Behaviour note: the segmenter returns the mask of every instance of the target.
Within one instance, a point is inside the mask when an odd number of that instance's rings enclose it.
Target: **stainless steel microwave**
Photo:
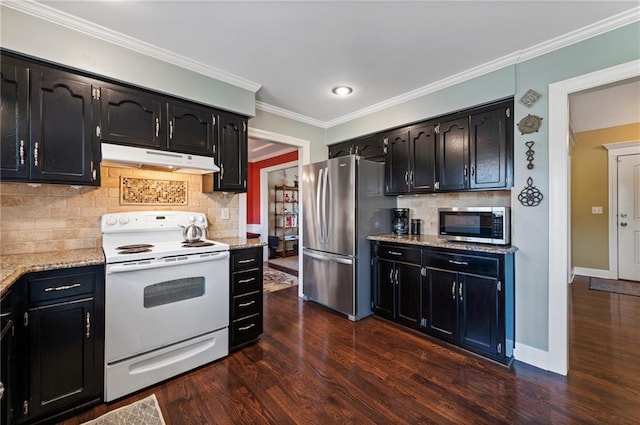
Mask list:
[[[440,238],[449,240],[500,245],[510,245],[510,207],[465,207],[463,208],[438,208],[439,219],[438,226],[438,234]]]

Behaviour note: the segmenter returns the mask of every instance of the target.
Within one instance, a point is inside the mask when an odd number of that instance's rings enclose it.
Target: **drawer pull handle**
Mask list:
[[[248,330],[254,327],[256,325],[253,323],[247,326],[238,328],[239,331],[243,331]]]
[[[243,264],[250,263],[255,261],[255,259],[250,259],[246,260],[241,260],[240,259],[239,264]]]
[[[456,298],[456,290],[455,292],[456,285],[456,281],[452,282],[452,289],[451,287],[452,299],[455,300]]]
[[[251,277],[253,278],[239,280],[238,283],[247,283],[251,282],[255,280],[255,277]]]
[[[4,395],[5,390],[4,386],[2,382],[0,382],[0,399],[2,399]]]
[[[87,312],[86,315],[86,337],[89,338],[90,338],[91,334],[91,317],[89,312]]]
[[[79,283],[74,283],[74,284],[55,287],[49,287],[44,289],[45,292],[57,291],[61,291],[73,289],[81,286],[81,284]]]
[[[453,264],[460,265],[468,265],[468,262],[462,261],[452,260],[448,260],[448,262]]]
[[[253,304],[255,304],[256,301],[255,300],[245,303],[241,303],[237,305],[240,307],[245,307],[249,306]]]
[[[388,251],[389,254],[398,256],[402,256],[403,254],[400,252],[392,251]]]

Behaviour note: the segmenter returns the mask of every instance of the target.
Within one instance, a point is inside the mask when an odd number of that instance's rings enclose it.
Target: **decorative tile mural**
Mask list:
[[[120,205],[187,205],[188,195],[188,181],[164,180],[148,179],[120,176]]]

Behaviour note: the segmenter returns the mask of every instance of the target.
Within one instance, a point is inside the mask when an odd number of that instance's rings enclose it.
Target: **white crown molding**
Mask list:
[[[261,110],[265,112],[271,113],[287,118],[294,120],[312,125],[318,127],[324,128],[328,128],[325,122],[300,114],[275,106],[263,102],[257,101],[255,103],[255,108]]]
[[[298,150],[298,148],[296,147],[287,147],[285,148],[273,153],[260,156],[257,156],[249,160],[249,162],[254,163],[255,163],[272,158],[284,155]]]
[[[29,0],[21,1],[0,1],[0,5],[35,17],[87,35],[128,49],[192,71],[253,92],[260,90],[261,84],[242,78],[154,45],[125,35],[80,18],[58,10],[44,4]]]

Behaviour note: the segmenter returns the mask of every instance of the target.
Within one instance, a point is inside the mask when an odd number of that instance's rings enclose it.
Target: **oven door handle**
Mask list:
[[[181,266],[182,265],[216,261],[227,259],[230,257],[228,250],[227,251],[219,252],[188,256],[179,256],[160,258],[162,259],[136,261],[132,262],[107,265],[106,274],[118,273],[160,268],[167,267]]]

